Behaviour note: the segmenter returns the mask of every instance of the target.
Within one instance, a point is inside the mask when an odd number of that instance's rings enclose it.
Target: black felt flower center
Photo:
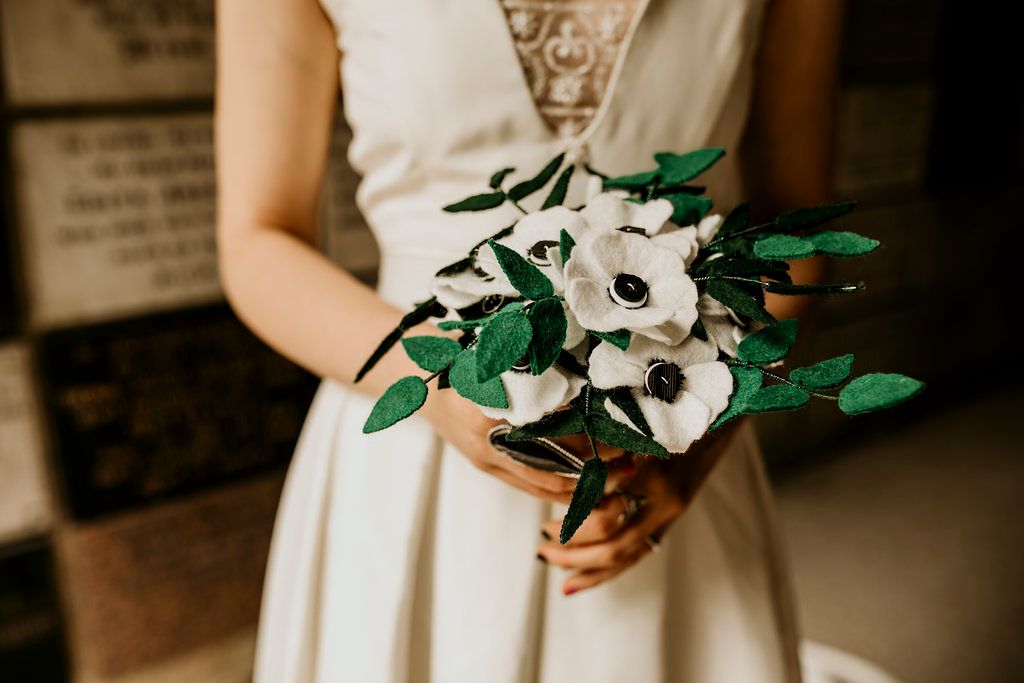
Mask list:
[[[660,400],[671,403],[677,397],[682,388],[684,377],[679,367],[675,364],[663,361],[654,361],[649,365],[644,378],[644,387],[647,394]]]
[[[528,251],[527,255],[529,261],[535,265],[542,266],[547,266],[551,265],[550,248],[558,246],[559,242],[550,240],[542,240],[535,243]]]
[[[612,281],[609,287],[609,294],[615,303],[626,308],[639,308],[645,305],[648,297],[648,287],[645,281],[637,275],[625,273],[616,276]]]

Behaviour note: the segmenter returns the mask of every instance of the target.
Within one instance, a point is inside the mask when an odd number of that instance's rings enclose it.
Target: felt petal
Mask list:
[[[696,227],[696,237],[697,243],[701,246],[708,244],[717,234],[723,223],[724,219],[720,214],[710,214],[700,221]]]
[[[638,397],[638,403],[651,428],[654,439],[671,452],[680,453],[685,452],[693,442],[703,436],[711,422],[711,409],[695,396],[684,391],[671,404],[646,395]]]
[[[694,365],[684,368],[683,373],[685,379],[684,386],[684,391],[693,395],[707,405],[711,412],[709,424],[727,407],[733,390],[733,379],[728,367],[723,363],[716,361]]]
[[[718,357],[718,351],[714,344],[691,336],[678,345],[668,345],[637,338],[632,342],[629,350],[635,353],[638,360],[646,368],[652,361],[659,360],[673,363],[682,369],[695,365],[716,361]]]
[[[580,325],[589,330],[604,332],[609,332],[624,328],[634,330],[663,324],[671,315],[671,311],[644,307],[636,309],[627,309],[615,303],[608,294],[607,285],[591,279],[569,280],[566,292],[566,298]]]
[[[590,356],[589,367],[590,378],[594,386],[600,389],[610,389],[622,386],[639,387],[643,386],[645,372],[649,364],[647,355],[632,353],[632,345],[640,340],[635,340],[627,351],[623,351],[611,344],[603,341],[595,347]]]
[[[566,340],[562,347],[568,351],[578,346],[586,339],[586,331],[578,321],[568,302],[563,300],[562,303],[565,312],[567,323]]]
[[[504,419],[513,425],[518,426],[538,420],[546,414],[567,404],[580,393],[586,382],[583,378],[565,373],[553,366],[537,377],[529,373],[510,371],[501,374],[501,380],[505,388],[509,406],[506,410],[480,406],[481,412],[494,419]]]
[[[431,294],[437,297],[439,303],[448,308],[463,308],[472,304],[489,295],[517,296],[519,295],[503,275],[490,279],[482,277],[471,270],[449,276],[436,276],[431,283]]]
[[[710,340],[714,342],[722,352],[735,359],[738,345],[747,334],[747,330],[737,320],[731,310],[707,294],[702,294],[697,305],[698,313]]]
[[[683,259],[685,265],[689,266],[695,259],[698,253],[697,228],[691,226],[661,233],[651,238],[651,242],[659,246],[677,252]]]
[[[618,406],[613,403],[610,399],[606,398],[604,404],[605,409],[608,413],[610,417],[636,431],[641,432],[641,431]]]

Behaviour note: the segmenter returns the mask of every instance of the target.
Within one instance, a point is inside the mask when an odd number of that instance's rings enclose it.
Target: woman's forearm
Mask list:
[[[238,315],[257,335],[283,355],[318,375],[330,377],[351,385],[357,371],[382,338],[397,324],[403,312],[383,300],[369,287],[336,265],[295,234],[274,226],[256,226],[239,229],[221,232],[236,236],[230,239],[222,238],[219,245],[221,275],[228,300]],[[392,349],[357,387],[373,395],[379,395],[397,378],[420,371],[400,351]],[[424,324],[424,331],[437,333],[435,328]]]

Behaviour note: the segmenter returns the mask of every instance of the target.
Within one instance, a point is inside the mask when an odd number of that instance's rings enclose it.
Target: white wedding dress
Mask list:
[[[663,538],[663,552],[649,555],[611,582],[566,598],[559,591],[564,572],[534,559],[542,521],[561,516],[565,507],[542,502],[476,469],[417,415],[369,437],[360,431],[374,400],[327,378],[319,387],[297,446],[278,513],[261,613],[255,683],[310,683],[428,681],[436,683],[578,682],[767,683],[799,681],[798,641],[787,573],[778,547],[770,493],[755,436],[747,425],[717,466],[692,505]],[[748,108],[752,65],[765,0],[631,0],[620,2],[565,0],[320,0],[338,32],[344,112],[354,134],[348,158],[363,177],[356,199],[381,246],[380,296],[405,308],[424,297],[433,273],[515,218],[509,207],[481,213],[445,214],[439,206],[485,189],[489,173],[509,165],[518,169],[511,182],[531,176],[562,149],[605,173],[622,174],[648,169],[652,152],[721,145],[731,153],[705,179],[721,210],[742,195],[735,155]],[[586,174],[581,171],[572,191],[585,194]]]

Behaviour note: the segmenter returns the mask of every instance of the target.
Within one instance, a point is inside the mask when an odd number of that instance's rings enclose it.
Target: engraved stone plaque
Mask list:
[[[37,401],[33,390],[28,350],[19,343],[0,344],[0,544],[45,531],[51,522],[52,511],[45,473]]]
[[[316,378],[268,348],[239,322],[226,306],[217,306],[50,333],[40,339],[44,402],[52,424],[54,448],[70,513],[79,520],[278,467],[288,462],[317,384]]]
[[[164,116],[26,122],[13,129],[13,156],[20,240],[24,254],[29,323],[36,329],[75,324],[217,300],[222,296],[217,274],[215,246],[215,185],[210,114],[181,114]]]
[[[68,600],[71,641],[78,677],[87,680],[116,679],[151,665],[248,632],[257,619],[264,571],[281,481],[279,472],[169,503],[94,522],[66,527],[61,533],[63,582]]]
[[[374,238],[356,204],[356,190],[360,179],[347,160],[347,150],[353,134],[340,114],[335,126],[330,155],[325,175],[318,239],[325,254],[333,261],[366,282],[371,282],[375,280],[379,259],[378,249]]]
[[[933,95],[931,86],[924,83],[898,84],[849,85],[842,94],[840,113],[836,186],[841,195],[861,197],[870,194],[910,193],[921,188],[927,167]]]
[[[13,682],[52,683],[64,683],[67,679],[67,666],[57,592],[54,585],[51,553],[45,546],[9,547],[0,552],[0,680]]]
[[[157,98],[209,96],[214,88],[214,0],[13,0],[0,3],[0,21],[8,98],[16,105],[41,105]]]

